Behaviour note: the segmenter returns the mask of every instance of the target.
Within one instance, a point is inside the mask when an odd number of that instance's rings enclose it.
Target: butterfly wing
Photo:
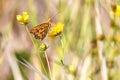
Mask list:
[[[50,24],[49,26],[49,23],[45,23],[38,25],[29,32],[32,33],[36,39],[40,39],[43,40],[46,36],[48,32]]]

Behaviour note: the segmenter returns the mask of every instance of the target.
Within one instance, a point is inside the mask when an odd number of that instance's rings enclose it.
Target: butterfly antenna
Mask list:
[[[56,16],[60,14],[60,12],[57,13],[53,16],[49,19],[54,19]]]

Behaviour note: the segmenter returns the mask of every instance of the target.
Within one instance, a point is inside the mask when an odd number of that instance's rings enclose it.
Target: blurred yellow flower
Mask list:
[[[113,5],[112,8],[111,14],[115,15],[119,17],[120,17],[120,5]]]
[[[116,35],[115,38],[116,41],[120,42],[120,35]]]
[[[117,56],[119,53],[119,49],[118,48],[114,48],[112,52],[113,52],[114,56]]]
[[[105,36],[102,34],[101,34],[97,36],[97,39],[101,41],[105,39]]]
[[[76,71],[74,66],[73,65],[69,65],[71,66],[68,66],[68,70],[69,70],[71,74],[75,74],[75,70]]]
[[[42,43],[40,46],[40,48],[43,52],[44,51],[48,48],[46,44]]]
[[[108,41],[114,41],[115,40],[115,36],[111,35],[108,37]]]
[[[116,16],[120,16],[120,5],[117,5],[116,8],[115,14]]]
[[[54,25],[54,26],[48,35],[49,37],[53,37],[59,35],[63,30],[64,26],[65,25],[60,22],[58,22],[58,23]]]
[[[22,15],[17,15],[16,17],[19,22],[23,25],[26,25],[28,23],[29,19],[29,14],[27,12],[23,12]]]

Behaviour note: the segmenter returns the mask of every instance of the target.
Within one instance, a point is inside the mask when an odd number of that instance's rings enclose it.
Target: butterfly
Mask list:
[[[48,33],[51,26],[52,20],[50,17],[47,22],[46,20],[46,22],[39,25],[38,25],[31,30],[30,33],[33,34],[36,39],[38,39],[43,40],[46,36]]]

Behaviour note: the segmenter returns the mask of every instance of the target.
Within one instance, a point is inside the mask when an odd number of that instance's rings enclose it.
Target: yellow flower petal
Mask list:
[[[24,23],[27,23],[29,19],[29,16],[27,12],[23,12],[23,16],[22,14],[24,21]]]
[[[69,70],[71,74],[75,74],[75,67],[73,65],[69,65],[71,66],[68,66],[68,70]]]
[[[116,35],[115,38],[116,41],[120,42],[120,35]]]
[[[120,11],[120,5],[117,5],[116,7],[116,11]]]
[[[48,35],[49,37],[53,37],[59,35],[63,30],[64,24],[63,24],[59,22],[56,24],[55,24],[53,28]]]
[[[18,21],[21,22],[23,22],[23,17],[20,15],[18,15],[16,16]]]
[[[28,23],[29,19],[29,14],[27,12],[23,12],[22,15],[17,15],[16,17],[19,22],[23,25],[26,25]]]
[[[120,17],[120,5],[116,5],[115,12],[113,9],[110,13],[119,17]]]

